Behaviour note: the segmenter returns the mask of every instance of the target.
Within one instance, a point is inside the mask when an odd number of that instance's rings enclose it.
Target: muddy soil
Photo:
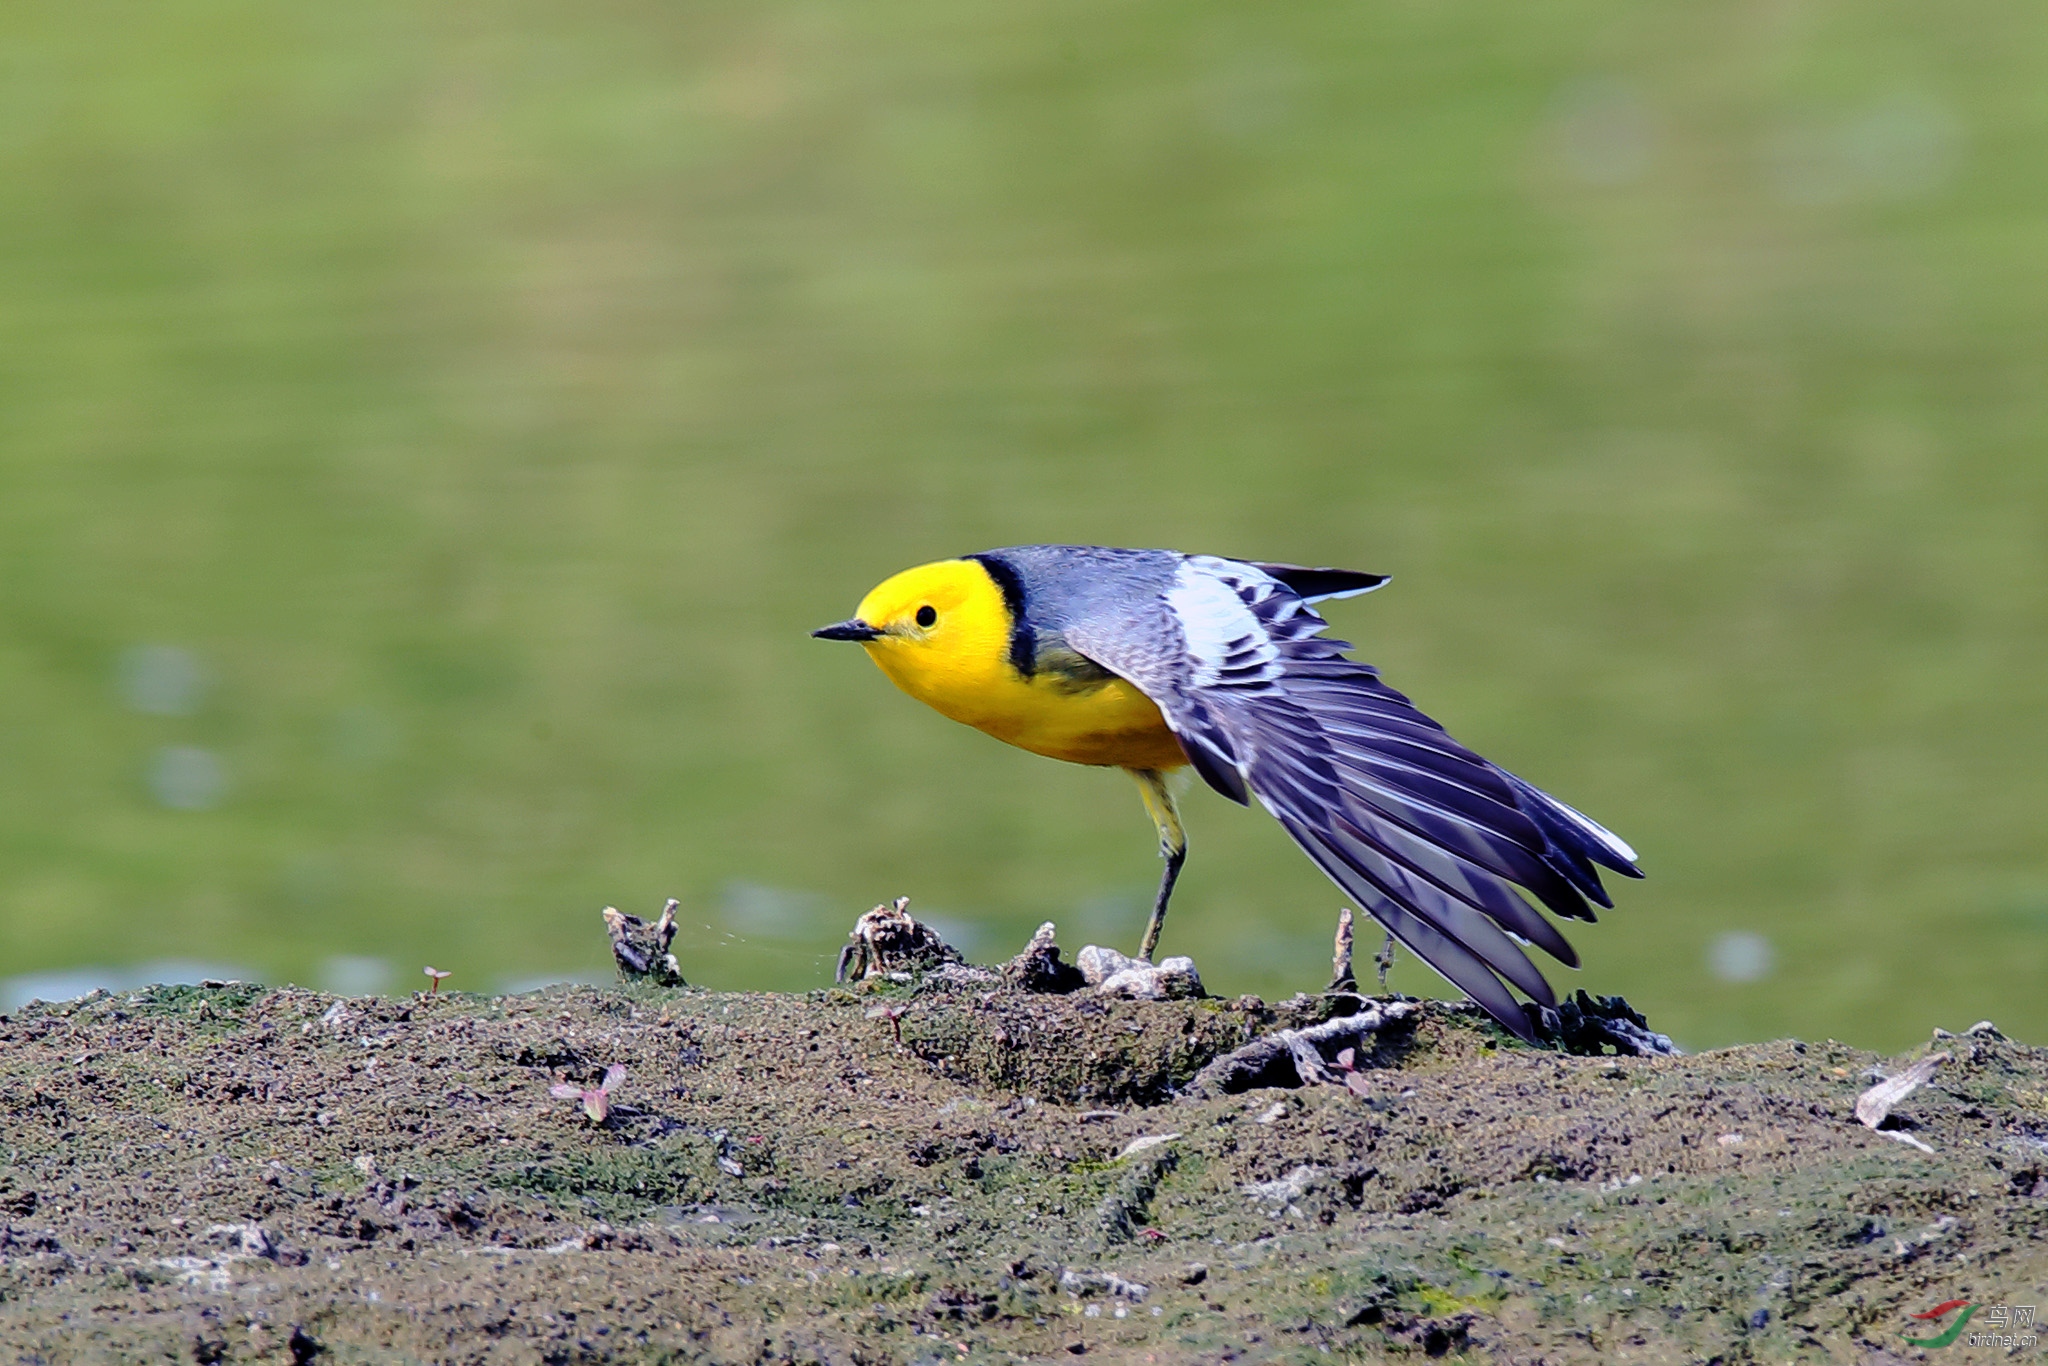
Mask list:
[[[1904,1339],[1935,1334],[1907,1315],[1951,1299],[2020,1305],[2048,1300],[2048,1052],[1982,1033],[1938,1042],[1953,1058],[1893,1121],[1931,1153],[1854,1122],[1854,1100],[1892,1060],[1834,1043],[1780,1042],[1681,1058],[1577,1057],[1525,1047],[1459,1008],[1432,1004],[1351,1057],[1356,1080],[1176,1099],[1200,1067],[1254,1037],[1355,1007],[1327,999],[1141,1002],[928,979],[779,996],[642,987],[363,1000],[229,984],[161,988],[25,1010],[0,1024],[0,1362],[598,1362],[1317,1361],[1436,1357],[1527,1362],[1892,1361],[1924,1356]],[[593,1087],[612,1063],[627,1070],[601,1123],[551,1087]]]

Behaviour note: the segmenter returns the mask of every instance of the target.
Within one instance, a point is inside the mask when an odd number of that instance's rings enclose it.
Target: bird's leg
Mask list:
[[[1142,800],[1158,831],[1164,870],[1141,946],[1139,959],[1150,963],[1160,935],[1167,906],[1186,855],[1186,839],[1177,808],[1163,773],[1150,769],[1127,769],[1139,787]]]

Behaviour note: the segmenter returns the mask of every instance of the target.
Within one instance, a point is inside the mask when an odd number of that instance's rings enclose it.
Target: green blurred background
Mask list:
[[[1626,995],[1688,1046],[1792,1034],[1892,1047],[1982,1018],[2048,1040],[2048,383],[2048,14],[2018,4],[1602,3],[644,4],[24,0],[0,9],[0,970],[9,1000],[184,971],[409,991],[430,962],[473,991],[609,972],[597,911],[683,898],[685,974],[711,987],[821,985],[852,916],[899,891],[991,959],[1052,917],[1067,940],[1135,945],[1157,868],[1153,837],[1127,780],[1010,751],[903,698],[853,649],[806,638],[900,566],[1035,539],[1160,546],[1391,572],[1387,591],[1331,607],[1337,630],[1467,742],[1621,831],[1652,875],[1576,938],[1588,966],[1559,980]],[[1193,850],[1163,950],[1194,953],[1213,991],[1281,994],[1322,984],[1337,897],[1267,818],[1199,792],[1188,801]],[[1437,988],[1411,959],[1394,985]]]

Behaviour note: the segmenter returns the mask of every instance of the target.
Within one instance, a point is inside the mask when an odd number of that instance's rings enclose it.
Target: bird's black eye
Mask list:
[[[915,615],[916,624],[922,628],[930,628],[937,622],[937,614],[934,608],[927,604],[919,607]]]

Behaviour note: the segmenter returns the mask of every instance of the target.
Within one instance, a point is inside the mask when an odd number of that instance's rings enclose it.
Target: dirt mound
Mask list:
[[[1905,1316],[1946,1299],[2034,1304],[2048,1285],[2048,1053],[1983,1033],[1944,1042],[1953,1059],[1895,1117],[1931,1154],[1857,1124],[1852,1109],[1882,1058],[1837,1044],[1776,1043],[1684,1058],[1576,1057],[1525,1048],[1456,1006],[1397,1011],[1342,1058],[1326,1050],[1330,1084],[1181,1097],[1201,1069],[1251,1040],[1370,1006],[1356,998],[1127,1001],[1086,991],[1049,995],[952,969],[792,997],[635,987],[363,1000],[233,985],[158,989],[27,1010],[0,1023],[0,1336],[15,1361],[768,1361],[897,1363],[1083,1356],[1118,1361],[1257,1361],[1456,1354],[1548,1361],[1860,1360],[1930,1333]],[[600,1123],[552,1086],[594,1087],[614,1063],[627,1069]]]

